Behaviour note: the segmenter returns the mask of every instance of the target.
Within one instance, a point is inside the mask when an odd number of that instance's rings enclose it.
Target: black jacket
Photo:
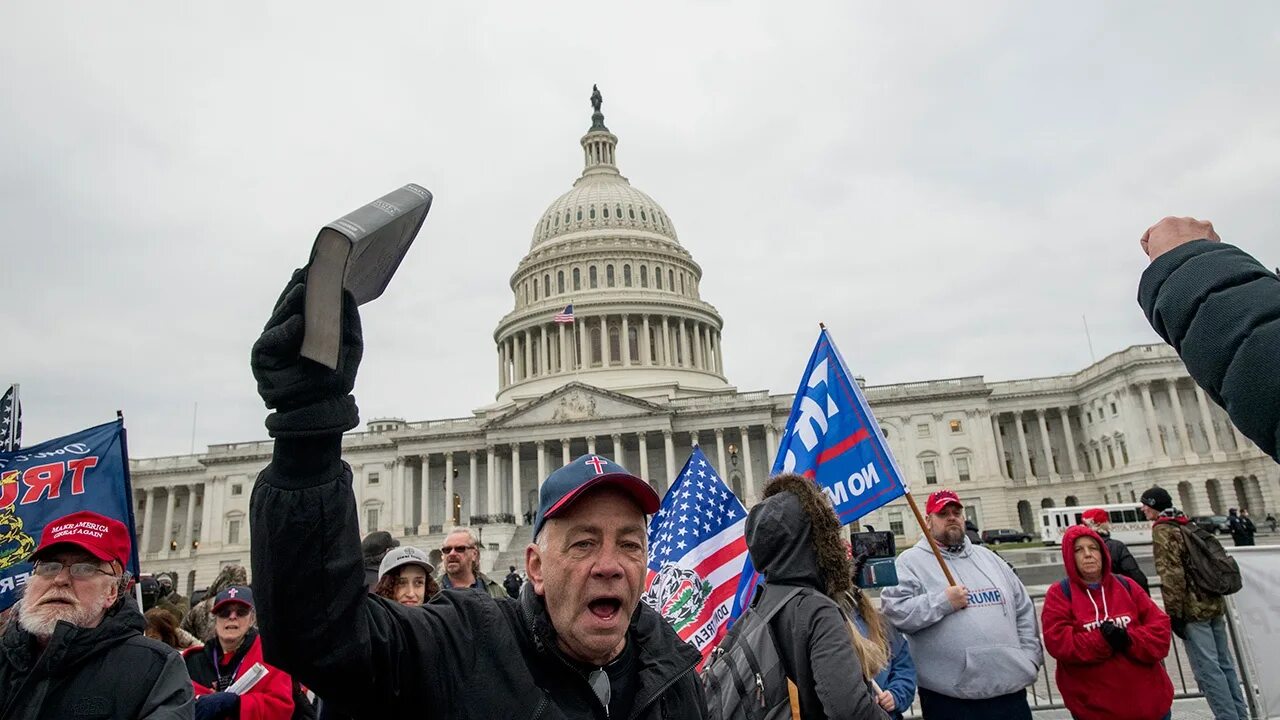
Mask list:
[[[60,621],[43,655],[39,653],[30,634],[21,629],[15,617],[0,640],[0,717],[4,720],[60,720],[84,717],[99,720],[175,720],[192,718],[193,689],[181,656],[172,648],[143,636],[145,620],[132,601],[123,598],[110,609],[96,628],[82,628]]]
[[[835,601],[823,594],[826,583],[819,569],[818,558],[812,539],[811,522],[796,496],[788,491],[764,499],[751,510],[746,527],[746,539],[753,565],[768,578],[756,602],[762,602],[772,592],[783,592],[786,585],[813,589],[793,597],[769,622],[786,675],[796,685],[802,718],[829,718],[837,720],[887,720],[887,715],[876,703],[863,676],[862,667],[853,646],[848,621]]]
[[[1113,538],[1107,533],[1097,532],[1103,538],[1111,558],[1111,568],[1113,573],[1124,575],[1137,583],[1150,595],[1149,580],[1141,569],[1136,559],[1123,542]]]
[[[560,655],[542,600],[527,584],[520,599],[493,598],[478,592],[443,592],[424,607],[410,608],[366,593],[350,467],[340,461],[340,435],[276,440],[273,462],[259,476],[251,499],[252,561],[257,616],[268,662],[283,668],[334,708],[358,718],[398,716],[503,719],[606,718],[583,674]],[[706,704],[694,668],[700,657],[655,611],[640,603],[627,636],[639,667],[636,701],[627,718],[703,718]]]
[[[1178,247],[1156,258],[1142,275],[1137,298],[1154,330],[1178,352],[1192,377],[1216,403],[1224,407],[1238,430],[1274,459],[1280,460],[1280,378],[1275,371],[1275,359],[1280,356],[1280,279],[1239,248],[1224,243],[1196,240]]]

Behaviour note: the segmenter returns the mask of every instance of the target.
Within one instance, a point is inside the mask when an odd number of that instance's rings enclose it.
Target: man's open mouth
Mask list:
[[[602,620],[612,620],[617,616],[621,608],[621,599],[616,597],[604,596],[591,600],[588,604],[588,608],[593,615]]]

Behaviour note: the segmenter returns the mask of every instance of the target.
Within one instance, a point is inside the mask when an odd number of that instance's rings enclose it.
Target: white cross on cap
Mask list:
[[[233,587],[228,590],[228,597],[235,598],[238,594],[238,588]]]

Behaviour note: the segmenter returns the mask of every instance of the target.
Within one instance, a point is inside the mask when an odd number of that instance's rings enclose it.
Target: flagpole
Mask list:
[[[19,449],[17,435],[20,419],[21,406],[20,403],[20,384],[15,382],[12,386],[12,414],[10,423],[8,436],[5,443],[5,449],[12,451]]]
[[[905,493],[908,503],[945,577],[950,586],[955,586],[956,583],[949,568],[945,562],[936,541],[926,526],[925,522],[912,493],[908,489]]]

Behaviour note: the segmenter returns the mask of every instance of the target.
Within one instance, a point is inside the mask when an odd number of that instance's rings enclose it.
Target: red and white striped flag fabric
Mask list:
[[[571,324],[575,322],[574,312],[572,303],[563,308],[565,309],[554,316],[553,321],[556,323],[566,324]]]
[[[718,475],[699,447],[695,446],[683,469],[666,494],[649,527],[649,569],[642,601],[664,616],[682,639],[698,648],[705,661],[727,631],[735,593],[747,555],[745,536],[746,510],[733,492]]]

